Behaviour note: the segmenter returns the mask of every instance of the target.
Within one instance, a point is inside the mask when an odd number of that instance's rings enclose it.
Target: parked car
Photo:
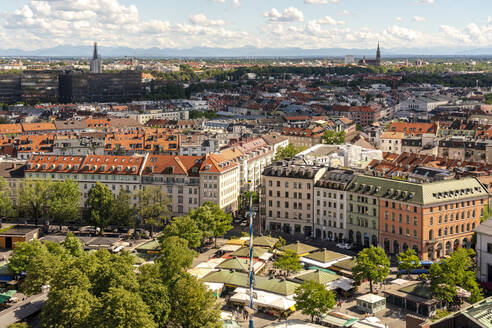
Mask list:
[[[337,246],[336,247],[343,249],[345,249],[349,250],[353,248],[353,245],[346,243],[339,243],[335,245]]]

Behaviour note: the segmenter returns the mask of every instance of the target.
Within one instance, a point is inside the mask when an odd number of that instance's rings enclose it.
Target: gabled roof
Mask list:
[[[298,240],[296,243],[290,244],[282,247],[281,249],[282,251],[286,251],[288,250],[292,251],[298,255],[309,253],[318,250],[318,248],[308,245],[301,243]]]
[[[331,262],[335,260],[342,259],[347,257],[347,255],[331,251],[325,250],[327,249],[322,249],[322,250],[314,252],[304,256],[302,257],[306,258],[322,263],[326,263]]]
[[[294,278],[304,281],[312,281],[323,284],[326,284],[332,281],[336,280],[340,278],[337,274],[329,273],[325,271],[321,270],[316,270],[314,271],[310,271],[297,276]]]

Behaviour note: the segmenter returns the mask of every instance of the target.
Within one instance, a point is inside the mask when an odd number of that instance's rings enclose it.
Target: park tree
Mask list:
[[[296,302],[296,308],[300,310],[304,314],[310,316],[312,323],[315,317],[319,317],[333,308],[336,302],[335,297],[332,291],[328,291],[324,285],[320,283],[312,281],[309,281],[296,288],[295,294],[294,298]]]
[[[140,294],[144,302],[148,305],[150,314],[153,316],[154,321],[159,328],[167,328],[168,318],[171,311],[168,286],[162,282],[158,269],[158,266],[150,264],[152,265],[145,265],[140,267],[141,274],[139,276]],[[148,267],[151,270],[147,270]]]
[[[26,268],[26,277],[22,285],[23,292],[27,295],[33,295],[41,292],[43,285],[50,285],[54,278],[57,272],[63,265],[62,259],[58,256],[49,252],[44,253],[41,253],[32,258]]]
[[[161,251],[161,255],[157,260],[160,270],[162,279],[165,281],[169,281],[179,274],[184,272],[191,267],[193,260],[196,255],[194,251],[188,248],[188,241],[184,239],[174,236],[166,238],[160,240]]]
[[[188,216],[184,217],[176,217],[171,220],[170,224],[166,226],[163,233],[160,238],[165,238],[173,236],[179,237],[188,241],[188,247],[195,249],[201,246],[203,238],[203,233],[198,227],[197,222]]]
[[[62,243],[62,245],[70,254],[71,255],[77,257],[81,256],[84,252],[83,245],[81,241],[72,233],[70,233],[72,232],[68,233],[65,239]]]
[[[79,218],[80,214],[80,202],[81,194],[77,182],[68,179],[63,181],[58,181],[50,183],[50,196],[48,200],[48,204],[47,215],[60,225],[60,231],[63,223],[73,221]]]
[[[189,328],[200,328],[204,327],[213,328],[221,328],[222,324],[219,307],[212,292],[207,290],[203,282],[188,273],[184,273],[177,278],[170,286],[170,291],[171,313],[169,317],[169,321],[172,327]]]
[[[171,201],[168,196],[163,194],[161,188],[156,186],[157,187],[148,187],[138,192],[138,199],[137,212],[144,224],[150,225],[151,231],[151,237],[153,237],[154,228],[162,226],[164,222],[168,220],[170,213],[170,209]]]
[[[62,327],[83,328],[93,326],[93,308],[99,304],[97,298],[90,294],[88,290],[74,285],[72,288],[66,289],[62,289],[50,291],[48,299],[41,313],[41,326],[44,328],[57,328]]]
[[[286,250],[278,258],[273,264],[276,268],[285,272],[287,276],[292,272],[297,272],[301,270],[302,268],[298,255],[294,252],[290,250]]]
[[[222,236],[230,230],[232,229],[232,219],[231,215],[224,212],[217,204],[210,202],[206,202],[197,209],[192,211],[189,215],[192,219],[196,221],[199,228],[203,233],[203,237],[207,239],[213,238],[215,242],[218,237]]]
[[[87,199],[85,205],[87,212],[87,218],[89,222],[95,226],[100,228],[101,230],[109,224],[112,216],[112,212],[114,200],[114,196],[107,186],[107,185],[98,182],[89,190]]]
[[[157,327],[150,312],[149,308],[142,299],[139,293],[135,293],[122,287],[112,287],[99,298],[100,305],[95,312],[95,328],[125,328],[140,327],[153,328]]]
[[[126,228],[134,226],[134,218],[135,212],[132,206],[131,201],[132,194],[128,191],[121,189],[119,193],[115,199],[112,205],[112,216],[111,223],[119,227]]]
[[[51,186],[52,182],[49,180],[38,180],[26,179],[22,185],[18,190],[18,208],[21,213],[35,220],[35,225],[38,225],[38,221],[45,218],[50,198]]]
[[[29,242],[19,242],[13,250],[11,256],[9,260],[9,266],[10,270],[16,274],[20,274],[21,272],[25,272],[27,267],[34,257],[38,255],[49,253],[46,247],[40,240],[35,239]]]
[[[324,132],[323,137],[323,142],[327,144],[331,144],[334,145],[339,144],[343,144],[345,141],[345,132],[343,131],[337,132],[328,129]]]
[[[448,304],[459,304],[460,302],[458,295],[457,287],[460,287],[471,293],[470,301],[472,303],[479,301],[483,298],[482,292],[479,287],[475,277],[475,269],[474,264],[471,258],[475,255],[474,251],[461,248],[452,253],[448,259],[444,259],[439,263],[434,263],[429,270],[430,287],[434,296]]]
[[[275,156],[274,160],[292,159],[297,154],[301,152],[307,148],[305,147],[297,147],[292,144],[289,143],[286,147],[278,147]]]
[[[404,252],[400,253],[398,256],[398,265],[400,270],[404,270],[407,271],[409,277],[411,275],[411,271],[419,268],[420,266],[420,261],[415,251],[415,250],[409,248]]]
[[[12,200],[10,196],[10,189],[6,181],[3,177],[0,177],[0,218],[5,217],[10,217],[14,216],[15,212],[12,205]]]
[[[360,283],[367,278],[370,284],[370,292],[373,293],[373,283],[378,283],[383,281],[389,274],[390,263],[388,258],[383,249],[379,247],[371,246],[370,248],[366,248],[359,252],[355,260],[355,265],[352,270],[354,280]]]

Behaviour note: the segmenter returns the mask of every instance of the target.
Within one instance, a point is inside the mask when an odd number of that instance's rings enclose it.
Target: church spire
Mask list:
[[[381,55],[379,41],[378,43],[377,49],[376,60],[378,65],[380,65],[381,61]]]
[[[97,42],[94,43],[94,48],[93,59],[98,59],[97,44]]]

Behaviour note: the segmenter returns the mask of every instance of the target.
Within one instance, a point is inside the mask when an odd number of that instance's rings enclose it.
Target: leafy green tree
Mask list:
[[[288,275],[292,272],[297,272],[301,270],[302,268],[299,258],[296,253],[290,250],[286,250],[283,254],[278,257],[278,258],[273,264],[276,268],[281,270],[285,272],[287,276]]]
[[[144,327],[152,328],[157,327],[150,312],[147,304],[145,304],[139,294],[127,290],[122,287],[112,287],[100,297],[100,305],[95,314],[95,328],[123,328]]]
[[[461,248],[452,253],[449,259],[443,259],[439,264],[434,262],[429,271],[430,286],[434,296],[448,304],[458,304],[460,301],[458,294],[457,287],[461,287],[471,293],[470,302],[474,303],[483,299],[482,292],[479,287],[475,277],[475,267],[471,258],[475,255],[474,251]]]
[[[15,212],[12,205],[12,200],[10,196],[10,189],[6,181],[3,177],[0,177],[0,217],[10,217],[14,216]]]
[[[71,287],[73,288],[50,291],[48,299],[41,313],[41,326],[44,328],[58,328],[62,327],[83,328],[93,326],[93,308],[98,305],[98,300],[86,290],[77,286]]]
[[[329,144],[343,144],[345,141],[345,131],[335,132],[332,130],[326,130],[323,135],[323,139],[324,143]]]
[[[149,310],[153,317],[154,321],[158,326],[160,328],[166,328],[167,326],[168,318],[171,311],[171,307],[169,297],[169,289],[160,278],[159,272],[158,271],[154,273],[148,274],[150,272],[141,272],[140,279],[140,294],[144,302],[149,306]],[[157,268],[156,265],[146,265],[155,268]]]
[[[318,317],[332,309],[336,302],[335,297],[332,291],[328,291],[324,285],[320,283],[312,281],[309,281],[296,288],[294,299],[297,303],[296,308],[302,311],[303,314],[310,316],[312,323],[315,317]]]
[[[373,284],[374,282],[378,283],[383,281],[389,274],[390,263],[388,258],[383,249],[379,247],[371,246],[370,248],[366,248],[359,252],[355,260],[355,265],[352,270],[354,280],[359,283],[366,279],[370,282],[370,292],[373,293]]]
[[[188,216],[183,217],[177,217],[173,218],[168,226],[164,230],[163,235],[159,238],[165,238],[173,236],[179,237],[188,241],[189,247],[195,249],[201,246],[203,238],[203,233],[198,227],[197,222]]]
[[[274,160],[280,160],[287,159],[285,158],[291,159],[297,154],[301,152],[307,148],[305,147],[297,147],[292,144],[289,144],[285,147],[278,147],[275,156]]]
[[[63,265],[61,258],[51,253],[47,252],[36,255],[36,256],[31,259],[26,269],[26,277],[22,285],[23,292],[27,295],[33,295],[41,292],[42,286],[51,284],[57,272]]]
[[[163,225],[163,222],[167,220],[171,212],[169,208],[171,204],[171,202],[168,196],[163,194],[161,188],[156,186],[157,187],[149,187],[145,188],[138,193],[138,199],[137,212],[140,217],[145,224],[150,225],[151,229],[151,237],[153,237],[154,227],[159,227]]]
[[[134,218],[135,212],[131,205],[131,200],[132,194],[128,191],[122,189],[117,196],[114,201],[112,205],[112,216],[111,223],[119,227],[132,227],[134,224]]]
[[[114,196],[113,194],[106,185],[99,182],[97,182],[96,185],[89,190],[87,199],[85,205],[87,212],[89,222],[95,226],[101,228],[101,230],[109,224],[112,216],[112,212],[114,200]]]
[[[50,186],[50,196],[48,200],[48,204],[47,215],[60,225],[60,229],[61,231],[62,224],[68,222],[78,219],[80,215],[80,202],[81,194],[77,182],[69,179],[62,181],[52,182]]]
[[[47,208],[49,203],[52,182],[49,180],[38,180],[26,179],[23,184],[18,190],[18,208],[21,213],[35,219],[35,225],[38,225],[38,220],[46,217]]]
[[[78,257],[82,255],[84,251],[82,242],[72,233],[70,233],[72,232],[68,233],[65,239],[62,243],[62,246],[73,256]]]
[[[196,221],[199,228],[203,233],[203,238],[208,239],[213,238],[216,244],[217,237],[223,236],[227,232],[232,229],[232,219],[231,215],[224,212],[218,205],[211,202],[206,202],[197,209],[190,212],[189,217]]]
[[[187,240],[174,236],[166,238],[160,240],[161,250],[161,255],[157,261],[160,266],[161,276],[164,281],[169,281],[179,274],[190,268],[196,255],[194,251],[188,248],[188,244]]]
[[[400,270],[404,270],[407,271],[409,277],[411,275],[411,271],[420,267],[420,261],[415,251],[415,250],[409,248],[404,252],[400,253],[398,256],[398,265]]]
[[[185,273],[172,283],[170,290],[171,313],[169,317],[169,321],[172,327],[191,328],[200,328],[204,327],[211,328],[221,328],[222,324],[219,307],[212,292],[207,290],[203,282],[199,281],[197,278]]]
[[[12,254],[9,260],[9,266],[10,270],[16,274],[20,274],[21,272],[25,272],[27,267],[34,257],[38,255],[48,253],[45,245],[40,241],[35,239],[29,242],[21,242],[17,243],[15,248],[13,249]]]

